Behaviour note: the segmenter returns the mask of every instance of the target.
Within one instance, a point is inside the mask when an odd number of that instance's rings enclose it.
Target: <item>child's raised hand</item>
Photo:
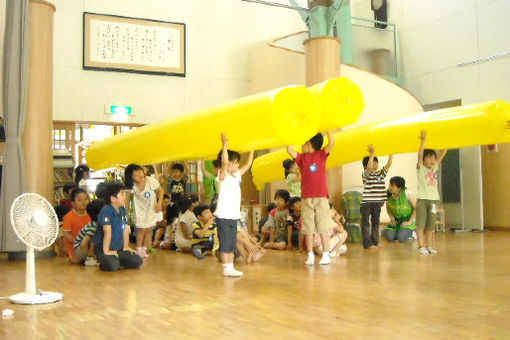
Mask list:
[[[425,140],[427,135],[426,131],[425,130],[421,130],[421,133],[419,137],[420,140]]]
[[[228,142],[228,138],[225,132],[222,132],[221,135],[220,139],[221,139],[222,144],[227,144]]]
[[[371,154],[375,153],[374,152],[374,148],[372,144],[370,144],[369,146],[368,144],[367,151]]]

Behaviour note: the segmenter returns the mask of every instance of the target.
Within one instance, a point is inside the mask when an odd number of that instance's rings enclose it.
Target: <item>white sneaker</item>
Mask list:
[[[84,264],[86,265],[84,266],[97,266],[100,264],[92,257],[87,257],[87,258]]]
[[[223,275],[226,277],[241,277],[243,274],[243,272],[238,271],[232,268],[233,269],[224,269],[223,271]]]
[[[427,252],[430,254],[436,254],[438,253],[437,250],[436,250],[429,246],[430,247],[426,247]]]
[[[308,258],[306,262],[304,263],[308,266],[314,266],[315,258],[314,256],[308,256]]]
[[[424,247],[419,247],[418,250],[419,253],[422,254],[429,254],[429,251]]]
[[[329,265],[331,263],[331,259],[329,255],[325,255],[327,256],[323,256],[319,263],[321,265]]]
[[[339,248],[338,251],[338,255],[342,255],[346,253],[347,251],[347,246],[346,244],[342,244]]]

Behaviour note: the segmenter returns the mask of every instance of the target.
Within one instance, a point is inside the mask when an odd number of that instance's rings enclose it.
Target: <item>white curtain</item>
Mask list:
[[[5,152],[3,160],[2,183],[0,201],[0,252],[24,251],[25,247],[17,238],[13,231],[10,221],[10,207],[15,198],[26,190],[24,158],[21,138],[22,140],[26,114],[28,68],[29,24],[29,0],[7,0],[6,9],[5,28],[3,52],[3,67],[2,71],[3,81],[3,102],[4,124],[6,139]]]

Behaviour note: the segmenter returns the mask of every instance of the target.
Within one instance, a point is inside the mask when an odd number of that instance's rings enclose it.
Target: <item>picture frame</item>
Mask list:
[[[83,12],[83,69],[90,70],[127,72],[186,77],[186,28],[184,23],[180,23],[93,13]]]

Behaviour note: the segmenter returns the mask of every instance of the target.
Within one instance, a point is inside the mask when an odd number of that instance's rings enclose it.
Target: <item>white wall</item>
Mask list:
[[[108,121],[112,117],[103,113],[105,104],[131,105],[136,115],[129,118],[131,122],[151,123],[250,94],[249,50],[253,44],[280,35],[304,29],[304,25],[298,14],[291,10],[244,2],[237,0],[49,0],[56,5],[54,33],[54,93],[53,118],[59,120]],[[186,34],[187,78],[112,72],[82,71],[82,40],[83,12],[90,12],[186,23]],[[4,16],[1,12],[0,27],[4,27]],[[0,10],[4,10],[5,2],[1,1]]]

